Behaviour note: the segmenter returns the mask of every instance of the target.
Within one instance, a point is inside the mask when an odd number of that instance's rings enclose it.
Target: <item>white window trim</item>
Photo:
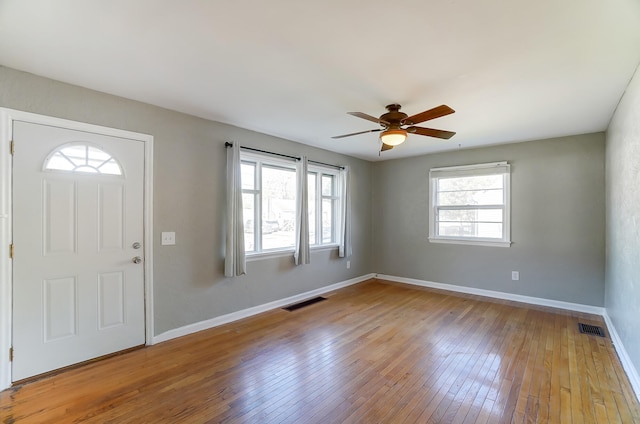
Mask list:
[[[254,195],[254,217],[250,218],[243,216],[243,220],[251,219],[254,225],[255,246],[253,251],[245,251],[246,260],[281,256],[285,256],[294,252],[295,247],[291,246],[279,248],[266,249],[262,249],[262,244],[261,235],[256,237],[255,234],[261,234],[261,228],[256,228],[257,223],[262,222],[262,192],[261,188],[262,182],[262,176],[256,166],[255,175],[255,182],[254,189],[250,190]],[[260,163],[260,171],[263,166],[279,167],[297,172],[295,164],[295,159],[289,159],[277,157],[272,155],[247,152],[241,152],[241,162],[251,162]],[[257,197],[261,199],[257,203],[255,199]],[[249,189],[242,189],[243,194]]]
[[[512,243],[510,233],[510,217],[511,213],[510,208],[510,165],[505,161],[488,163],[436,168],[431,168],[429,172],[429,242],[434,243],[456,244],[482,246],[497,247],[510,247]],[[502,168],[507,171],[502,173],[504,180],[504,188],[503,192],[504,200],[503,235],[503,239],[482,238],[452,237],[437,235],[435,227],[436,204],[435,206],[436,186],[438,177],[433,175],[439,173],[453,175],[470,171],[485,169],[489,170],[492,168]]]
[[[336,200],[333,213],[334,215],[333,242],[327,243],[322,243],[322,229],[321,220],[314,223],[316,234],[316,242],[310,245],[310,249],[318,250],[334,248],[339,246],[339,241],[340,215],[339,211],[341,204],[344,200],[345,196],[340,191],[341,184],[338,183],[341,176],[339,170],[331,167],[314,164],[307,167],[309,173],[315,173],[320,177],[316,179],[316,197],[315,201],[316,205],[315,217],[321,217],[321,212],[322,200],[326,198]],[[336,189],[335,195],[330,196],[324,196],[321,191],[323,174],[333,176]]]
[[[308,171],[319,174],[334,175],[337,191],[334,196],[322,196],[321,190],[316,185],[316,192],[320,202],[316,202],[316,216],[318,216],[322,198],[332,198],[337,199],[335,211],[334,212],[335,216],[333,242],[322,244],[315,243],[309,245],[309,250],[314,251],[335,250],[339,248],[339,243],[340,213],[339,215],[340,202],[344,201],[344,194],[340,192],[340,187],[339,180],[341,177],[339,170],[333,167],[314,164],[309,164]],[[241,151],[241,162],[249,162],[258,163],[268,166],[279,166],[297,171],[295,168],[295,159],[288,159],[261,153]],[[261,240],[256,240],[256,249],[260,246],[260,250],[249,251],[245,251],[247,261],[253,261],[270,258],[283,257],[291,255],[295,251],[295,247],[291,247],[267,249],[261,249]],[[261,201],[254,203],[255,210],[254,214],[261,217]],[[261,176],[256,167],[256,187],[260,187],[261,183]],[[261,197],[261,190],[257,188],[252,189],[254,190],[243,189],[243,193],[247,190]],[[255,223],[260,221],[253,218],[243,217],[244,220],[251,219]],[[318,178],[316,184],[321,184],[321,178]],[[254,227],[254,235],[256,230]]]

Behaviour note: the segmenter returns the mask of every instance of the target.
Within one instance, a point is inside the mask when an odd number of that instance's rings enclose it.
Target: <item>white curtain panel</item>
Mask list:
[[[296,196],[297,203],[296,226],[296,242],[294,254],[295,265],[310,264],[309,243],[309,231],[308,208],[308,185],[307,180],[308,164],[306,156],[302,156],[297,165],[297,182],[296,187],[297,191]]]
[[[349,188],[349,167],[345,166],[340,172],[340,181],[342,197],[343,203],[342,201],[340,212],[339,253],[339,257],[349,257],[352,255],[351,236],[351,222],[350,218],[351,208],[351,198]]]
[[[239,142],[235,142],[232,147],[227,149],[227,191],[226,242],[225,265],[225,277],[231,277],[246,274],[246,264],[244,239],[243,211],[241,173],[240,148]]]

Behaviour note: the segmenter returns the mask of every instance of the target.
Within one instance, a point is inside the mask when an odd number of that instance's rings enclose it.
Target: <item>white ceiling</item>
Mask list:
[[[0,64],[23,71],[370,160],[397,158],[438,151],[601,131],[605,130],[617,104],[640,59],[640,1],[636,0],[386,0],[263,1],[165,0],[0,0]],[[404,144],[378,157],[379,142],[375,133],[334,140],[330,136],[376,128],[377,124],[345,114],[349,110],[380,116],[388,103],[400,103],[409,115],[446,103],[457,113],[421,125],[458,132],[449,142],[411,134]]]

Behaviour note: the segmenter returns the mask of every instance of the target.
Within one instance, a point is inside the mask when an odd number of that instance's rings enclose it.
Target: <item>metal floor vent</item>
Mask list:
[[[301,302],[281,308],[290,312],[294,311],[301,308],[317,303],[321,301],[326,300],[326,298],[319,296]]]
[[[581,333],[599,336],[601,337],[605,337],[605,333],[602,327],[586,324],[580,323],[578,325]]]

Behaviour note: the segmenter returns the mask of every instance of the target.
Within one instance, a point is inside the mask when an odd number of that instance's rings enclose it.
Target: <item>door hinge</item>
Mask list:
[[[9,361],[12,362],[13,362],[14,356],[14,351],[13,347],[10,347],[9,352]]]
[[[10,154],[13,155],[14,155],[15,148],[15,144],[13,140],[11,140],[10,143]]]
[[[9,251],[9,256],[12,260],[14,257],[14,245],[12,244],[10,244]]]

